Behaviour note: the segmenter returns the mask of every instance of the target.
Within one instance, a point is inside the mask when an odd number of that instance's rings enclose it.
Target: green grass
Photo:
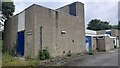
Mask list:
[[[35,60],[29,59],[27,62],[25,59],[15,58],[8,54],[9,53],[4,53],[3,55],[2,62],[2,66],[36,66],[40,64],[40,61],[39,60]]]
[[[0,68],[2,64],[2,66],[35,66],[40,65],[40,60],[34,60],[30,59],[26,61],[25,59],[21,59],[17,57],[16,58],[11,56],[11,55],[7,53],[3,53],[2,55],[2,41],[0,39],[0,54],[1,52],[0,57]],[[2,62],[1,63],[1,61],[2,61]]]
[[[19,66],[17,65],[22,66],[20,65],[24,66],[25,64],[25,62],[21,60],[21,61],[16,58],[14,58],[10,55],[8,53],[4,53],[6,54],[3,54],[2,61],[2,65],[5,66],[17,66],[15,65]]]

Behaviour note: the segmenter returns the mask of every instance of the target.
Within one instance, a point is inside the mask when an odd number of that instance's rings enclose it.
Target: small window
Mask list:
[[[104,39],[104,37],[102,36],[98,37],[96,38],[98,39]]]
[[[101,37],[97,37],[99,38],[103,38],[102,35]]]

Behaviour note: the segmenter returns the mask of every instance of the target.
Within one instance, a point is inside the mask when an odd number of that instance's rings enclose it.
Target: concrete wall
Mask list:
[[[54,44],[56,43],[56,39],[53,38],[57,36],[54,35],[56,35],[56,31],[55,28],[58,27],[54,24],[56,23],[55,16],[55,11],[54,11],[50,9],[45,8],[41,6],[35,5],[35,13],[38,13],[36,14],[35,15],[35,31],[34,29],[35,35],[35,39],[34,37],[35,45],[34,43],[35,47],[35,55],[37,58],[38,52],[40,49],[40,48],[45,49],[47,48],[52,56],[54,55],[52,54],[56,54],[54,50],[55,46],[54,48],[55,45]],[[41,31],[39,30],[42,30],[42,34],[40,33]],[[39,28],[42,27],[41,29]],[[42,36],[42,40],[41,38]]]
[[[96,50],[97,46],[97,42],[96,38],[93,37],[92,40],[93,38],[93,48],[92,46],[93,50]]]
[[[119,34],[117,29],[112,29],[111,32],[112,36],[117,37],[118,35]]]
[[[103,50],[101,51],[105,50],[105,38],[104,37],[101,39],[97,39],[97,46],[98,50]]]
[[[39,52],[41,44],[40,41],[40,29],[41,25],[43,27],[42,30],[42,47],[43,49],[47,47],[50,52],[50,53],[53,57],[66,54],[70,51],[73,53],[85,52],[86,51],[85,48],[85,31],[83,27],[84,27],[83,21],[82,23],[81,20],[79,17],[72,16],[68,14],[57,11],[56,11],[49,9],[39,6],[36,6],[36,11],[34,12],[38,14],[35,15],[35,22],[36,20],[35,25],[35,53],[36,57],[38,54],[38,50]],[[61,31],[66,31],[66,34],[61,34]],[[42,13],[39,13],[40,12]],[[63,53],[64,52],[66,53]]]
[[[10,47],[16,42],[17,34],[18,31],[23,31],[25,28],[25,46],[24,57],[28,57],[28,56],[32,58],[37,58],[40,48],[45,49],[47,48],[49,51],[52,57],[60,56],[66,54],[70,51],[73,53],[77,53],[84,52],[86,51],[85,46],[85,35],[84,12],[84,6],[82,6],[81,10],[79,6],[78,7],[77,5],[77,9],[81,11],[81,15],[79,12],[80,16],[73,16],[66,13],[65,13],[58,11],[53,10],[37,5],[32,5],[32,6],[28,8],[24,11],[10,19],[6,24],[5,26],[4,39],[4,45],[9,48]],[[67,32],[64,34],[60,33],[63,31]],[[41,38],[41,29],[42,31],[42,41]],[[42,27],[42,29],[39,28]],[[41,45],[42,43],[42,47]]]
[[[62,12],[69,14],[69,5],[65,5],[67,6],[64,6],[55,10]]]
[[[16,44],[17,34],[19,31],[24,31],[25,29],[24,35],[25,33],[25,44],[24,47],[25,45],[24,49],[25,47],[24,51],[25,49],[24,53],[25,55],[23,56],[28,57],[28,56],[32,58],[34,57],[34,47],[35,49],[34,44],[34,32],[30,31],[33,30],[34,30],[34,25],[35,21],[34,16],[34,6],[33,6],[31,7],[30,7],[24,11],[15,16],[10,19],[9,19],[7,23],[5,23],[4,34],[4,41],[3,42],[4,48],[8,49],[12,49],[12,46]],[[33,35],[30,34],[31,32],[32,34]]]
[[[3,37],[4,35],[3,40],[3,48],[6,48],[3,50],[8,49],[12,49],[12,48],[16,43],[17,36],[18,26],[18,16],[17,15],[15,16],[6,22],[4,28],[4,33]]]
[[[111,36],[116,37],[118,36],[118,30],[116,29],[111,29]],[[101,30],[96,32],[98,33],[96,34],[106,34],[106,30]]]
[[[77,53],[86,51],[85,50],[85,34],[84,30],[85,32],[84,28],[81,27],[84,26],[80,20],[78,16],[78,19],[77,17],[69,16],[68,14],[68,16],[64,14],[59,14],[58,12],[58,38],[59,42],[58,40],[58,46],[61,46],[57,48],[61,48],[58,53],[61,53],[62,54],[64,50],[66,54],[67,53],[69,52],[67,51],[71,51],[73,53]],[[62,31],[64,31],[62,30],[66,31],[66,34],[62,35],[61,32]],[[62,48],[61,47],[62,45]]]
[[[110,50],[114,48],[113,39],[108,37],[105,37],[105,49],[106,51]]]
[[[74,4],[75,4],[75,6],[73,6],[73,9],[76,5],[76,11],[75,14],[76,12],[76,16],[79,16],[81,20],[84,19],[84,4],[80,2],[76,2],[69,4],[60,8],[56,9],[57,10],[61,12],[63,12],[69,14],[70,14],[70,10],[69,12],[70,8],[70,6]]]
[[[25,10],[25,49],[24,53],[25,53],[24,57],[28,57],[28,56],[32,58],[34,58],[35,54],[35,40],[36,42],[35,37],[35,5],[32,6]],[[38,36],[38,38],[39,38],[39,37]],[[39,45],[38,44],[38,46],[39,46]]]
[[[76,16],[79,16],[79,18],[83,26],[80,27],[84,28],[85,31],[85,22],[84,24],[85,20],[84,9],[84,4],[80,2],[74,2],[74,3],[64,6],[56,10],[58,10],[58,11],[66,13],[70,15],[70,11],[69,11],[70,9],[70,5],[75,4],[76,6],[76,11],[72,11],[76,13]],[[74,5],[73,8],[75,7]],[[72,14],[72,16],[73,16],[73,15]]]
[[[103,39],[101,38],[102,39],[97,39],[97,46],[98,50],[102,51],[106,51],[110,50],[114,48],[113,39],[109,37],[104,37]]]

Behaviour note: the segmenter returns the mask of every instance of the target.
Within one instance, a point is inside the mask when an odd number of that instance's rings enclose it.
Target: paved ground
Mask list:
[[[115,50],[109,51],[110,52],[101,53],[93,55],[89,55],[85,56],[78,58],[80,57],[73,58],[69,60],[68,59],[64,65],[71,66],[118,66],[118,49]]]

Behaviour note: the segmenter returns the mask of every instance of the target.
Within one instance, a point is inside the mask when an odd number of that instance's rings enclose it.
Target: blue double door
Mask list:
[[[17,49],[18,55],[19,55],[23,56],[24,54],[24,31],[20,31],[22,32],[18,32],[18,45]]]
[[[90,36],[86,36],[86,43],[90,44],[89,45],[89,49],[92,49],[92,37]]]

